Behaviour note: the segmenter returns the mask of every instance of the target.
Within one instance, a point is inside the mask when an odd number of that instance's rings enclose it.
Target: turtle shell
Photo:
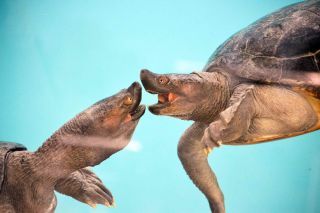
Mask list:
[[[7,157],[10,152],[27,150],[26,149],[26,147],[21,144],[17,143],[7,142],[0,142],[0,193],[2,188],[6,172],[6,165]]]
[[[212,72],[218,71],[230,73],[234,76],[245,79],[246,81],[250,80],[268,83],[277,83],[302,87],[308,87],[312,91],[313,95],[320,97],[320,13],[320,1],[309,1],[291,5],[281,9],[264,17],[232,36],[226,41],[213,53],[203,71]]]

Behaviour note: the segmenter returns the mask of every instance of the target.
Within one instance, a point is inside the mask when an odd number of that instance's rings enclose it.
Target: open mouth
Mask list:
[[[133,121],[137,120],[141,117],[142,117],[145,112],[146,107],[144,106],[146,105],[140,105],[142,93],[140,84],[138,82],[134,82],[128,89],[128,90],[133,96],[134,102],[132,106],[128,116],[132,119],[129,120]]]
[[[131,117],[132,122],[133,121],[137,120],[142,117],[145,112],[145,108],[146,109],[145,105],[137,105],[137,107],[133,108],[134,109],[129,112],[129,113]]]
[[[158,97],[158,101],[157,103],[150,106],[149,105],[149,109],[153,112],[155,112],[156,109],[161,109],[167,107],[168,107],[179,97],[176,94],[171,92],[167,93],[159,93],[155,91],[147,90],[148,92],[152,94],[156,94]]]
[[[159,104],[168,103],[172,103],[177,97],[178,96],[173,93],[166,93],[164,94],[158,94],[158,104],[161,103]]]
[[[171,89],[164,85],[159,85],[159,84],[156,79],[160,76],[148,70],[144,69],[142,69],[140,75],[141,81],[144,87],[148,93],[154,94],[158,96],[158,102],[148,107],[151,112],[155,114],[159,114],[160,110],[167,107],[171,106],[171,105],[178,97],[178,95],[170,91],[170,90]]]

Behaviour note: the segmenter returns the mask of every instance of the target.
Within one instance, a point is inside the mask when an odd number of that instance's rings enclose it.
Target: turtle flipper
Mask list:
[[[221,112],[218,119],[211,123],[204,133],[202,141],[209,149],[225,144],[234,145],[259,143],[299,135],[319,129],[319,117],[318,109],[313,107],[319,106],[319,102],[315,102],[314,106],[309,103],[306,99],[299,94],[281,86],[258,85],[240,84],[234,91],[229,101],[229,105],[225,110]]]
[[[238,139],[246,134],[252,121],[252,119],[255,113],[254,102],[252,93],[254,89],[254,85],[250,85],[242,84],[237,87],[231,97],[229,102],[229,106],[225,110],[221,112],[219,118],[210,124],[208,128],[205,130],[202,142],[206,145],[209,150],[215,147],[218,147],[231,141],[238,140],[238,144],[243,142]]]
[[[224,199],[223,194],[219,186],[216,176],[210,167],[207,159],[208,153],[205,152],[205,144],[201,143],[201,139],[203,136],[204,131],[208,126],[204,124],[195,122],[191,127],[189,127],[179,141],[178,150],[178,154],[181,162],[183,166],[190,178],[193,182],[204,194],[208,200],[212,213],[225,213]]]
[[[55,190],[61,193],[72,197],[77,200],[81,202],[86,203],[92,207],[96,207],[96,204],[101,204],[105,205],[109,207],[114,205],[114,201],[113,197],[111,193],[104,185],[100,179],[87,167],[87,168],[80,169],[72,173],[68,176],[59,180],[55,186]]]

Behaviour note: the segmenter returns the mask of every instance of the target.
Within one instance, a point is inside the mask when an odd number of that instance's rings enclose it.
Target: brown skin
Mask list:
[[[86,180],[84,187],[89,186],[91,191],[94,186],[94,191],[88,192],[86,188],[82,189],[89,197],[73,195],[75,198],[93,205],[97,203],[112,205],[113,201],[112,195],[103,185],[100,179],[84,167],[97,165],[125,147],[129,142],[136,126],[145,109],[143,105],[139,105],[141,98],[141,86],[137,83],[133,83],[129,88],[121,91],[115,95],[100,101],[90,107],[65,124],[57,131],[35,152],[19,151],[11,153],[8,158],[7,169],[7,173],[1,193],[0,200],[0,212],[53,212],[56,206],[56,198],[54,193],[54,189],[60,189],[61,192],[73,196],[72,190],[65,187],[69,185],[73,185],[82,184],[78,180]]]
[[[175,117],[186,120],[191,120],[209,123],[214,119],[218,112],[224,108],[230,95],[228,89],[222,89],[226,83],[226,77],[221,75],[213,75],[209,73],[176,74],[168,74],[158,75],[147,70],[142,70],[140,75],[144,88],[149,92],[153,94],[158,94],[158,103],[153,105],[149,106],[149,110],[154,114],[159,115],[163,115]],[[202,91],[210,91],[212,92],[205,93]],[[209,76],[207,79],[205,75]],[[214,105],[217,107],[212,107]]]
[[[110,191],[106,188],[100,179],[88,168],[83,168],[72,173],[66,177],[60,179],[55,186],[55,190],[63,194],[70,196],[79,201],[87,204],[94,208],[98,204],[106,205],[108,207],[115,205],[115,202],[113,196]]]
[[[265,85],[252,82],[246,82],[226,73],[216,72],[203,72],[187,74],[156,74],[146,70],[142,70],[140,76],[144,87],[149,93],[158,94],[158,104],[149,106],[149,110],[155,115],[165,115],[195,121],[192,127],[188,128],[180,140],[178,148],[178,155],[187,173],[194,183],[207,197],[212,212],[219,213],[225,212],[223,195],[214,173],[209,166],[207,156],[212,149],[223,144],[230,145],[241,145],[258,143],[303,134],[320,128],[320,100],[312,94],[307,95],[299,90],[279,85]]]

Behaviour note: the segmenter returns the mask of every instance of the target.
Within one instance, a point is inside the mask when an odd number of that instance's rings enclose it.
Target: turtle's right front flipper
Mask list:
[[[207,157],[208,153],[205,152],[205,145],[201,141],[204,131],[208,126],[202,123],[195,122],[191,127],[189,127],[181,138],[178,147],[178,154],[184,168],[191,179],[198,188],[204,193],[208,200],[212,213],[225,213],[224,199],[223,194],[218,184],[217,179],[214,173],[211,169],[208,163]]]
[[[101,204],[105,205],[109,207],[114,205],[114,201],[113,197],[111,193],[104,185],[100,179],[87,167],[76,171],[72,173],[68,176],[59,180],[55,186],[55,190],[63,194],[70,196],[79,201],[86,203],[92,207],[96,207],[96,204]]]

